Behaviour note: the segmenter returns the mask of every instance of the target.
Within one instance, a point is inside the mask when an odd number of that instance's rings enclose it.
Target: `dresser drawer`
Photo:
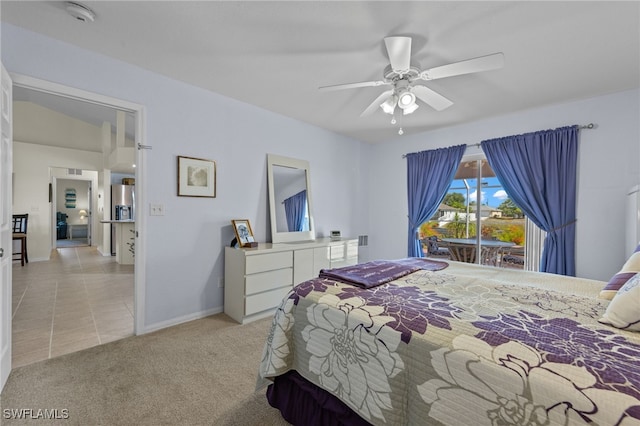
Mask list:
[[[253,295],[246,297],[245,304],[245,314],[246,316],[266,310],[276,308],[280,303],[284,297],[291,289],[291,287],[284,287]]]
[[[342,244],[338,245],[332,245],[330,248],[330,268],[338,268],[357,264],[358,260],[358,248],[357,241],[346,241]]]
[[[347,258],[351,258],[355,257],[357,260],[358,254],[358,242],[357,240],[355,241],[351,241],[347,242],[346,248],[347,252]]]
[[[284,251],[282,252],[272,253],[255,255],[246,257],[246,268],[245,270],[247,275],[261,272],[293,267],[293,251]]]
[[[293,283],[293,270],[290,266],[290,268],[281,269],[249,275],[245,276],[245,294],[249,295],[270,290],[281,287],[286,286],[292,287]]]

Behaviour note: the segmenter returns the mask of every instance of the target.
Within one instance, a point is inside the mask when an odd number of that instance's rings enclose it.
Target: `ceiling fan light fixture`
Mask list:
[[[398,107],[406,111],[410,109],[410,112],[404,112],[407,114],[413,112],[417,107],[416,100],[416,96],[410,91],[405,89],[399,94],[398,99]]]
[[[394,114],[395,108],[397,104],[397,97],[394,95],[392,95],[384,102],[380,105],[381,109],[386,113],[392,115]]]
[[[413,104],[403,109],[403,115],[407,115],[412,113],[419,108],[419,106],[418,104],[414,102]]]
[[[378,106],[387,114],[392,115],[391,125],[398,123],[399,129],[398,133],[403,135],[402,120],[403,116],[411,114],[419,108],[418,99],[436,111],[441,111],[451,106],[453,102],[425,85],[416,84],[417,79],[427,81],[497,69],[504,67],[504,56],[501,52],[447,64],[424,70],[411,63],[411,49],[412,41],[411,37],[401,36],[391,36],[383,38],[390,64],[384,68],[382,80],[351,83],[326,86],[321,86],[319,90],[338,90],[365,87],[392,86],[391,90],[387,90],[380,94],[359,116],[363,117],[372,114],[376,111]],[[402,114],[396,114],[396,108],[402,109]]]

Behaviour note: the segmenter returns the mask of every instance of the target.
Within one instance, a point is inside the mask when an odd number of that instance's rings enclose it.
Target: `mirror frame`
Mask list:
[[[315,229],[313,217],[312,201],[310,181],[310,169],[308,161],[290,158],[272,154],[267,154],[267,167],[268,189],[271,229],[272,243],[280,243],[306,241],[315,241]],[[304,170],[305,174],[307,195],[307,205],[309,217],[309,231],[287,232],[277,232],[276,206],[273,171],[273,166],[279,166]]]

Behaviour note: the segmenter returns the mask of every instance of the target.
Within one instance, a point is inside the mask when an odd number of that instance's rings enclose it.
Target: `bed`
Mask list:
[[[456,262],[412,258],[389,261],[378,261],[321,273],[320,277],[298,284],[283,300],[274,315],[259,370],[257,389],[267,388],[268,403],[280,410],[284,418],[292,424],[455,425],[570,425],[577,424],[620,425],[640,424],[640,333],[622,330],[599,322],[611,301],[598,297],[606,282]]]

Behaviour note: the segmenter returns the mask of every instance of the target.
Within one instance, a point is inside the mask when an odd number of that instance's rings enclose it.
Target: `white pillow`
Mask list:
[[[599,297],[602,298],[611,300],[628,280],[632,278],[636,273],[640,272],[640,245],[638,245],[634,252],[627,260],[620,271],[613,276],[599,294]]]
[[[618,291],[609,304],[603,316],[598,322],[610,325],[617,328],[632,331],[640,331],[640,272],[629,279]]]

